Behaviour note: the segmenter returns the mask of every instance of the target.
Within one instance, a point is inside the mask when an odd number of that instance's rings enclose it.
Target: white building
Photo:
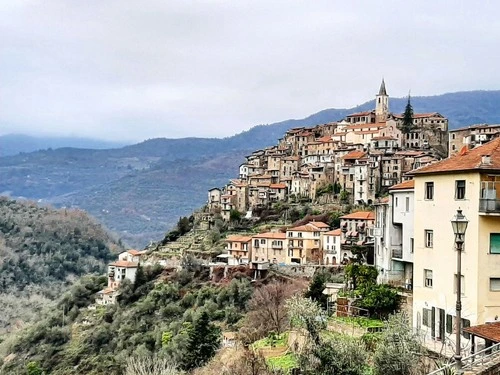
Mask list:
[[[409,180],[393,186],[389,190],[390,194],[388,198],[381,201],[376,204],[376,220],[374,233],[375,241],[375,248],[376,266],[379,271],[378,281],[382,283],[387,283],[411,289],[413,278],[414,222],[414,180]]]
[[[326,232],[321,233],[322,240],[323,260],[323,264],[330,265],[334,265],[339,263],[342,261],[341,256],[341,229],[339,228],[334,230]]]

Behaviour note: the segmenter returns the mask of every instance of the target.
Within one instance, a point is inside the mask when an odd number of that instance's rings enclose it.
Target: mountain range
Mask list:
[[[135,246],[145,246],[149,240],[158,240],[162,234],[173,226],[180,216],[187,215],[206,201],[206,190],[214,186],[222,186],[229,178],[238,177],[238,167],[244,160],[244,156],[254,150],[273,145],[291,127],[310,126],[342,119],[350,113],[373,109],[375,101],[370,101],[351,109],[326,109],[300,120],[288,120],[272,124],[254,126],[249,130],[228,138],[188,138],[176,139],[158,138],[122,147],[117,142],[103,148],[85,143],[82,148],[66,147],[55,149],[42,139],[36,145],[37,151],[27,153],[29,149],[16,142],[16,137],[0,136],[0,148],[5,156],[0,157],[0,194],[39,200],[59,206],[78,207],[86,210],[103,222],[129,244]],[[500,91],[474,91],[410,98],[415,112],[438,112],[449,118],[450,129],[478,123],[500,123]],[[402,112],[407,102],[406,98],[390,98],[391,111],[398,113]],[[65,145],[76,146],[67,139]]]

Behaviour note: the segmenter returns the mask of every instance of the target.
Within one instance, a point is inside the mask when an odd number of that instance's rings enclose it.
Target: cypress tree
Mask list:
[[[406,134],[410,133],[413,128],[413,110],[410,99],[410,95],[408,95],[408,100],[403,117],[402,131],[405,135]]]
[[[195,321],[188,335],[188,342],[184,359],[183,368],[188,371],[205,364],[214,356],[216,351],[220,344],[220,332],[219,328],[210,323],[210,320],[207,312],[203,311],[199,317]]]

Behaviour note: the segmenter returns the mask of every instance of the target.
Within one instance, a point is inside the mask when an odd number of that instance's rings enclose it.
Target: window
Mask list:
[[[406,197],[405,202],[405,211],[408,212],[410,211],[410,198],[408,197]]]
[[[433,275],[432,270],[424,269],[424,286],[430,288],[432,288],[433,284]]]
[[[293,232],[288,232],[288,237],[293,237]]]
[[[493,254],[500,254],[500,233],[490,233],[490,253]]]
[[[455,193],[455,199],[460,200],[466,199],[465,198],[465,191],[466,187],[465,180],[456,180]]]
[[[453,324],[454,318],[452,315],[448,314],[446,316],[446,333],[450,334],[453,333]]]
[[[464,275],[461,275],[461,295],[465,295],[465,280]],[[456,295],[457,291],[457,274],[454,274],[454,292]]]
[[[398,207],[398,197],[395,197],[395,207]]]
[[[434,192],[434,182],[426,182],[425,185],[425,199],[430,200],[434,199],[433,198]]]
[[[414,253],[414,238],[410,238],[410,253]]]
[[[313,232],[313,236],[315,237],[319,237],[320,236],[320,232]]]
[[[490,291],[500,291],[500,278],[490,278]]]
[[[425,326],[430,327],[431,325],[431,316],[432,312],[431,309],[429,309],[423,308],[422,319],[422,324]]]
[[[261,244],[265,244],[266,242],[266,240],[265,239],[261,239],[260,242]]]
[[[465,328],[470,327],[470,320],[466,319],[462,319],[461,321],[462,325],[462,329]],[[470,334],[467,332],[463,332],[462,330],[462,336],[467,339],[471,338],[470,337]]]
[[[430,248],[434,247],[433,246],[433,231],[431,230],[425,230],[425,247]]]
[[[301,238],[302,238],[302,233],[300,232],[298,232],[298,237]]]

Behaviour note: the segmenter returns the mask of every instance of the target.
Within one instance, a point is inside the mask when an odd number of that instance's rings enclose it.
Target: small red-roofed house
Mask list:
[[[266,232],[264,233],[260,233],[252,236],[252,261],[265,261],[276,264],[282,264],[286,263],[286,256],[287,252],[286,245],[286,233],[278,232]]]
[[[226,238],[226,247],[228,258],[228,265],[248,264],[249,260],[251,256],[252,244],[252,237],[244,235],[231,235]]]
[[[373,265],[375,260],[374,257],[374,251],[373,230],[375,222],[375,216],[373,211],[358,211],[340,217],[341,239],[341,258],[343,263],[346,263],[347,259],[360,256],[355,253],[363,252],[363,260],[368,264]]]

